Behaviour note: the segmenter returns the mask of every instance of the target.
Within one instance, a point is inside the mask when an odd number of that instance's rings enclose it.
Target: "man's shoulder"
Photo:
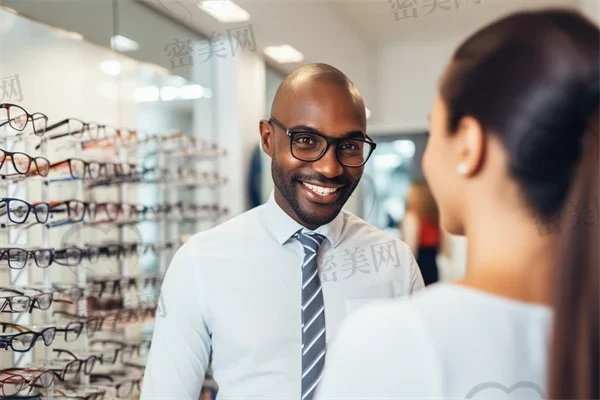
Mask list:
[[[394,243],[404,250],[408,249],[408,247],[400,238],[378,228],[352,213],[348,211],[344,210],[344,227],[343,238],[344,242],[351,243],[356,242],[375,245],[377,244]]]
[[[260,209],[264,206],[259,206],[238,215],[207,230],[195,234],[187,241],[198,245],[215,244],[225,240],[229,241],[239,239],[249,235],[256,235],[257,231],[263,228],[260,219]]]

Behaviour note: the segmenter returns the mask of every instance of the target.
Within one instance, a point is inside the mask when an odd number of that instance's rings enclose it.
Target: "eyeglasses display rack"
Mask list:
[[[44,113],[31,113],[16,104],[0,103],[0,398],[64,398],[98,400],[139,398],[146,357],[150,346],[153,321],[168,314],[159,292],[162,279],[175,252],[190,234],[216,226],[228,213],[219,203],[218,187],[228,182],[216,173],[217,159],[226,153],[215,146],[179,132],[152,135],[71,118],[52,123]]]

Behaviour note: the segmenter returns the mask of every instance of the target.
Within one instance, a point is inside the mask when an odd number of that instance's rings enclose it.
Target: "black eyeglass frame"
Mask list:
[[[289,129],[281,122],[271,116],[268,121],[271,125],[271,122],[285,132],[290,139],[290,152],[295,159],[306,162],[315,162],[321,159],[327,152],[332,144],[335,145],[336,152],[336,158],[339,163],[345,167],[352,168],[358,168],[364,166],[368,161],[376,148],[377,144],[367,135],[363,138],[347,139],[349,138],[332,138],[315,132],[301,131],[294,131]],[[327,144],[319,156],[313,159],[303,159],[298,157],[294,154],[292,146],[293,146],[294,137],[299,134],[308,134],[320,137],[325,140]],[[341,161],[338,152],[339,146],[342,142],[353,141],[361,141],[370,146],[371,150],[368,156],[361,165],[347,165]]]
[[[29,217],[32,211],[38,223],[46,223],[49,219],[51,207],[49,203],[42,202],[33,204],[27,202],[21,199],[15,198],[0,198],[0,209],[2,209],[4,204],[6,207],[6,211],[0,211],[0,216],[7,215],[9,221],[17,225],[25,223]],[[12,214],[14,210],[11,213],[10,206],[10,202],[17,202],[24,203],[27,208],[28,208],[22,221],[15,221]],[[45,211],[47,217],[41,219],[37,213],[41,211]],[[0,227],[5,228],[7,225],[6,224],[1,224]],[[44,209],[45,210],[40,210],[40,207]]]
[[[28,121],[31,120],[32,122],[34,135],[39,137],[43,136],[47,128],[48,118],[44,113],[36,112],[31,114],[26,110],[22,107],[18,105],[9,103],[0,103],[0,109],[6,109],[8,120],[0,123],[0,127],[8,124],[12,128],[19,132],[24,131],[27,126]],[[11,118],[10,113],[11,115],[10,108],[15,108],[19,109],[23,112],[26,117],[26,121],[22,128],[14,125],[11,121],[14,121],[14,118]],[[35,117],[44,119],[44,129],[40,132],[37,131],[35,124]]]
[[[0,170],[5,164],[11,163],[16,172],[11,174],[0,174],[0,177],[4,178],[16,176],[30,176],[35,174],[31,170],[32,165],[35,166],[35,170],[39,176],[46,177],[50,170],[50,161],[43,157],[33,157],[23,152],[11,152],[0,148]],[[26,168],[22,168],[21,166],[17,166],[16,156],[26,156],[28,163]],[[46,165],[46,169],[42,169],[44,161]],[[10,157],[10,162],[5,160]],[[25,173],[20,171],[26,169]]]

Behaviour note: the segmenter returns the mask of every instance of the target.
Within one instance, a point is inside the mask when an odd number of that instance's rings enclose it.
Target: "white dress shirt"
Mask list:
[[[547,399],[546,383],[548,348],[552,313],[549,307],[520,302],[454,284],[436,283],[416,293],[407,300],[382,300],[366,307],[345,321],[330,351],[323,378],[317,390],[315,400],[350,399],[388,400],[407,399]]]
[[[301,270],[304,254],[301,244],[291,236],[303,227],[279,208],[272,193],[269,201],[208,231],[195,234],[177,251],[166,274],[162,289],[165,317],[157,317],[141,395],[141,399],[198,399],[212,348],[212,369],[219,388],[217,399],[299,399],[301,390]],[[423,287],[422,277],[408,246],[396,238],[377,229],[350,213],[343,211],[330,223],[314,231],[326,237],[318,252],[318,266],[324,294],[327,343],[333,340],[344,317],[370,300],[399,297]]]

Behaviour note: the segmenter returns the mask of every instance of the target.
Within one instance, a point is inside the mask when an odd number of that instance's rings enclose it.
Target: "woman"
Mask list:
[[[575,11],[550,10],[512,14],[484,28],[466,40],[455,53],[440,82],[439,91],[431,111],[431,135],[423,160],[424,171],[440,209],[441,225],[452,234],[466,235],[468,240],[467,273],[462,282],[434,284],[408,299],[368,306],[349,317],[328,354],[326,370],[317,395],[318,399],[481,398],[517,397],[567,399],[599,399],[599,343],[598,166],[600,30]],[[561,229],[538,235],[537,219]]]
[[[408,191],[406,213],[401,225],[402,238],[405,243],[410,247],[413,254],[416,254],[416,260],[424,280],[426,286],[437,282],[439,278],[437,259],[438,252],[440,245],[440,238],[441,234],[439,224],[438,209],[432,194],[426,182],[422,181],[417,181],[412,184]]]

